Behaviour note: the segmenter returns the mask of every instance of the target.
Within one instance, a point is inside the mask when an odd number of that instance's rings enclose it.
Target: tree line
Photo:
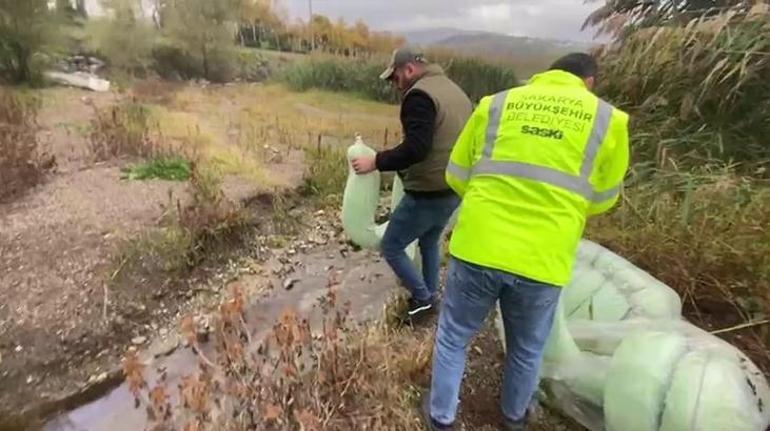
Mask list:
[[[87,17],[85,0],[0,0],[0,79],[9,83],[33,82],[40,79],[44,70],[59,57],[74,52],[98,54],[106,57],[111,66],[133,74],[155,66],[164,74],[173,73],[182,78],[202,77],[213,80],[223,79],[236,67],[237,57],[235,48],[239,46],[297,52],[319,51],[354,57],[389,51],[404,42],[402,38],[385,33],[371,31],[365,23],[358,21],[350,25],[341,19],[334,22],[322,15],[314,15],[309,22],[291,21],[274,0],[152,0],[151,11],[143,9],[142,0],[100,0],[105,17]]]

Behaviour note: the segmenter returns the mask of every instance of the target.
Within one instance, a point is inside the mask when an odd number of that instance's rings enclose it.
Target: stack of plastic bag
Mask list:
[[[589,429],[595,431],[764,431],[770,422],[770,389],[764,374],[737,348],[689,323],[681,317],[681,300],[672,289],[608,250],[589,241],[582,241],[571,283],[565,287],[556,321],[545,354],[540,395],[545,402],[558,408]]]

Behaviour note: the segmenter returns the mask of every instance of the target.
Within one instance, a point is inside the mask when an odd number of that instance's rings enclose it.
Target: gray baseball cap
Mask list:
[[[404,46],[404,47],[394,50],[389,64],[386,70],[380,75],[380,79],[387,80],[391,78],[396,69],[412,62],[428,63],[422,51],[412,46]]]

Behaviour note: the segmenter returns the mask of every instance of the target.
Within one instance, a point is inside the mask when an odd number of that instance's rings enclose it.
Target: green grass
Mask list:
[[[284,82],[294,91],[305,91],[313,89],[353,93],[368,99],[389,103],[397,103],[399,99],[397,93],[388,83],[379,79],[380,74],[387,64],[387,58],[355,59],[356,60],[330,56],[314,56],[302,61],[298,61],[289,66],[280,74],[278,79]],[[512,67],[475,58],[458,56],[444,56],[435,58],[435,62],[444,67],[447,75],[463,89],[474,102],[483,97],[518,85],[518,81]]]
[[[127,180],[148,180],[157,179],[171,181],[187,181],[191,175],[191,169],[190,164],[187,160],[179,158],[156,158],[140,164],[128,166],[122,170],[121,178]]]
[[[319,145],[305,148],[306,165],[309,168],[304,180],[303,191],[307,194],[320,199],[322,204],[341,205],[341,197],[346,184],[348,172],[348,164],[345,150],[339,147]]]

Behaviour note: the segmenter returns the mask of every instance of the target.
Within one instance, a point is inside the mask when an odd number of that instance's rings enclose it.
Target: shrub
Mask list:
[[[767,137],[770,132],[770,68],[770,27],[767,12],[740,18],[725,12],[715,17],[694,20],[685,27],[659,27],[645,29],[634,33],[601,53],[602,77],[598,91],[612,101],[632,114],[635,132],[634,147],[637,160],[653,160],[670,157],[688,166],[700,165],[705,158],[744,163],[746,171],[753,170],[753,164],[765,162],[770,158],[770,148],[767,144]]]
[[[391,103],[399,102],[398,96],[389,83],[380,80],[379,76],[387,63],[387,59],[350,59],[328,56],[316,56],[304,62],[298,62],[288,67],[281,75],[281,79],[294,89],[300,91],[315,88],[332,91],[342,91],[356,93],[370,99]],[[477,101],[482,97],[516,86],[518,82],[512,69],[508,66],[483,61],[475,58],[446,56],[433,59],[444,67],[448,76],[464,89],[473,101]]]
[[[297,62],[289,66],[283,71],[281,79],[293,89],[299,91],[305,91],[315,88],[331,91],[358,93],[365,98],[392,103],[399,101],[397,95],[391,88],[389,84],[379,79],[379,75],[384,68],[384,64],[369,60],[361,59],[349,59],[320,55],[303,62]]]
[[[0,0],[0,78],[15,84],[25,82],[35,84],[42,83],[45,54],[51,50],[51,45],[57,40],[60,27],[55,14],[50,10],[47,0]]]
[[[270,74],[269,62],[255,50],[249,49],[242,49],[238,51],[238,68],[237,75],[239,79],[248,82],[261,82],[266,80]]]
[[[314,430],[399,430],[414,429],[417,419],[413,406],[419,394],[413,384],[417,376],[424,375],[430,364],[432,345],[410,334],[401,336],[386,328],[360,328],[349,321],[349,304],[338,304],[336,297],[336,281],[331,276],[327,294],[318,300],[323,312],[323,331],[313,335],[309,322],[290,310],[285,311],[270,333],[259,346],[251,345],[251,331],[246,322],[244,293],[236,289],[229,300],[220,305],[213,327],[214,353],[200,348],[194,319],[190,315],[181,321],[181,330],[199,358],[200,372],[182,378],[180,403],[171,405],[168,388],[161,377],[157,386],[149,388],[145,379],[145,367],[134,350],[129,350],[123,361],[123,369],[130,389],[139,404],[146,408],[153,429]]]
[[[316,196],[324,200],[330,204],[337,204],[340,202],[341,192],[344,190],[347,179],[348,171],[344,167],[348,165],[346,151],[342,148],[332,146],[319,144],[318,146],[305,147],[305,156],[306,164],[308,170],[305,176],[303,189],[306,194]]]
[[[102,161],[117,157],[128,156],[147,157],[159,154],[158,142],[151,137],[152,122],[149,108],[131,99],[127,99],[115,105],[105,109],[99,109],[94,107],[95,113],[94,117],[91,121],[91,128],[89,136],[89,149],[93,161]]]
[[[152,50],[155,37],[157,32],[153,26],[138,16],[134,8],[138,6],[129,0],[113,0],[110,7],[114,13],[114,17],[110,19],[101,19],[89,21],[88,25],[89,41],[90,48],[105,57],[113,68],[133,74],[145,72],[152,65]]]
[[[9,90],[0,88],[0,200],[14,196],[39,182],[48,164],[42,157],[37,136],[38,126],[36,121],[39,104],[37,100],[22,96]]]

